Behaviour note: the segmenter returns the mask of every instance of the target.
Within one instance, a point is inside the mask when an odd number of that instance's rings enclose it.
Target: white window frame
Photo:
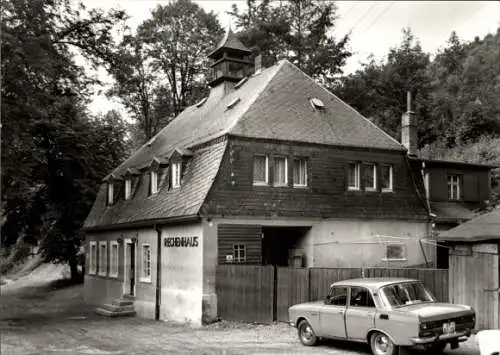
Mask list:
[[[90,241],[89,246],[89,274],[95,275],[97,271],[97,264],[98,260],[97,256],[98,250],[97,242],[95,241]]]
[[[108,260],[108,254],[107,241],[100,241],[99,244],[98,253],[99,259],[98,270],[98,275],[103,276],[107,276],[108,270],[107,272]],[[101,247],[104,247],[104,258],[101,251],[103,248]]]
[[[360,168],[361,164],[357,162],[350,162],[348,165],[348,171],[347,182],[348,190],[351,191],[359,191],[360,189]],[[355,186],[351,186],[349,180],[350,169],[350,165],[354,165],[355,167]]]
[[[150,193],[151,195],[157,193],[158,191],[158,174],[156,171],[152,170],[150,172]]]
[[[253,185],[258,186],[264,186],[269,184],[269,159],[268,155],[256,154],[252,163],[254,164],[253,169]],[[265,181],[257,180],[255,180],[255,171],[254,173],[255,165],[255,158],[257,158],[257,157],[261,158],[265,158]]]
[[[280,187],[288,186],[288,158],[285,156],[273,156],[273,186]],[[283,182],[277,182],[276,179],[275,169],[276,165],[276,160],[278,159],[284,159],[284,173],[285,181]]]
[[[111,241],[110,244],[110,250],[109,255],[110,263],[109,276],[112,277],[118,277],[119,263],[119,243],[116,241]],[[116,248],[116,255],[113,254],[113,250],[115,246]]]
[[[235,243],[237,244],[233,244],[233,262],[236,263],[245,263],[247,254],[246,245],[241,243]],[[243,251],[243,258],[241,255],[241,251]]]
[[[179,162],[175,162],[171,164],[171,184],[172,188],[177,188],[181,186],[181,163]]]
[[[377,167],[375,163],[367,162],[365,163],[363,163],[363,171],[364,169],[364,168],[370,166],[368,165],[372,165],[373,169],[372,168],[373,180],[373,185],[371,186],[364,186],[364,190],[372,192],[377,190]],[[364,170],[363,173],[364,175]]]
[[[147,283],[151,283],[152,277],[152,264],[151,245],[148,243],[143,243],[141,246],[141,274],[140,281],[143,282]],[[148,254],[149,259],[148,261],[149,265],[145,266],[146,264],[145,255],[145,251],[146,247],[149,251],[149,256]]]
[[[448,190],[448,200],[453,201],[460,201],[461,197],[461,187],[460,189],[461,181],[461,175],[455,174],[448,174],[447,180]],[[456,187],[456,195],[454,192],[454,187]],[[451,184],[451,190],[449,189]]]
[[[308,185],[308,159],[304,158],[294,158],[293,163],[294,175],[293,186],[296,187],[307,187]],[[298,176],[301,177],[300,170],[303,162],[304,170],[304,178],[305,180],[303,184],[299,182],[299,183],[295,181],[295,163],[299,161],[299,172]]]
[[[426,195],[426,199],[429,200],[430,198],[430,172],[425,172],[424,175],[424,184]]]
[[[405,243],[391,242],[389,243],[385,243],[384,246],[384,256],[382,259],[382,261],[407,261],[407,246]],[[401,246],[403,250],[403,257],[401,258],[388,258],[387,255],[387,251],[390,245],[391,246],[396,246],[394,245]]]
[[[383,167],[389,167],[389,187],[382,187],[381,191],[384,192],[393,192],[393,165],[391,164],[381,164],[381,171]]]
[[[114,202],[114,186],[112,182],[108,182],[107,189],[107,199],[108,205],[112,205]]]
[[[130,199],[131,195],[132,182],[130,178],[126,178],[125,180],[124,196],[125,200],[126,200]]]

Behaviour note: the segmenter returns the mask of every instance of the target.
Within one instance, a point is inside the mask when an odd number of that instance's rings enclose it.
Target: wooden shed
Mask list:
[[[476,330],[500,328],[500,263],[499,259],[500,245],[500,207],[492,211],[479,216],[452,229],[441,233],[437,239],[444,241],[449,248],[449,296],[450,302],[471,305],[477,311]]]

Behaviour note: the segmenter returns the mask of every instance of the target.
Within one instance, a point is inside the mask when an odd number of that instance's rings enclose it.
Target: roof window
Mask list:
[[[325,106],[323,102],[319,99],[314,97],[309,99],[311,106],[315,109],[321,110],[325,108]]]
[[[207,101],[208,97],[205,97],[202,99],[197,103],[196,102],[196,107],[200,107]]]
[[[230,102],[227,106],[227,109],[230,109],[234,107],[240,100],[240,98],[238,97],[236,98]]]
[[[237,89],[243,85],[248,79],[248,77],[244,77],[244,78],[239,81],[239,82],[235,84],[235,89]]]

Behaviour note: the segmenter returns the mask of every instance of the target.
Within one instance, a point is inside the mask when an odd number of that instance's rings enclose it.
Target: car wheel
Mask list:
[[[398,348],[386,334],[379,332],[374,332],[370,338],[370,344],[373,355],[396,355],[398,352]]]
[[[302,320],[299,324],[298,329],[298,335],[300,340],[303,345],[307,346],[311,346],[315,345],[318,339],[315,334],[311,326],[306,320]]]

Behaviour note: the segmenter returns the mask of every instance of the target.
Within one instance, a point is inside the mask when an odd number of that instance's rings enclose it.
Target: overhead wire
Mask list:
[[[372,10],[374,6],[378,4],[377,2],[373,2],[373,4],[371,6],[363,15],[355,24],[355,25],[351,27],[350,32],[352,32],[357,26],[368,14]]]
[[[362,34],[362,35],[368,31],[380,18],[384,15],[395,2],[396,1],[391,1],[384,9],[375,19],[375,20],[371,22],[369,26],[366,27]]]

